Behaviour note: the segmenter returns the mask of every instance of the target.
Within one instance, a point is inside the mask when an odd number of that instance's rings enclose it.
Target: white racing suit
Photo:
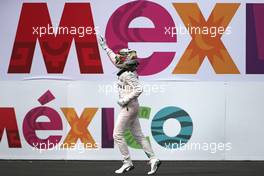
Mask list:
[[[142,132],[138,117],[137,116],[139,109],[138,96],[142,93],[143,89],[138,80],[138,76],[136,72],[129,71],[125,71],[119,75],[118,80],[119,102],[123,102],[124,106],[122,106],[116,122],[113,134],[114,141],[118,146],[124,160],[131,161],[129,151],[124,136],[125,131],[130,128],[130,130],[137,142],[137,143],[141,145],[143,149],[146,154],[150,159],[154,159],[155,155],[150,144],[146,139]],[[106,50],[109,57],[113,63],[116,63],[116,55],[111,49],[107,48]]]

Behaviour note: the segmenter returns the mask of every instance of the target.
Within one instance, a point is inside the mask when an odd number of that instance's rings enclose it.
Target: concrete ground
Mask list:
[[[52,161],[44,160],[35,160],[31,161],[27,160],[0,160],[0,175],[3,176],[110,176],[115,175],[114,170],[121,166],[121,161],[74,161],[58,160]],[[161,166],[156,175],[163,176],[231,176],[264,176],[264,161],[195,161],[163,161]],[[150,166],[147,165],[147,161],[134,161],[135,169],[123,175],[140,176],[147,175]]]

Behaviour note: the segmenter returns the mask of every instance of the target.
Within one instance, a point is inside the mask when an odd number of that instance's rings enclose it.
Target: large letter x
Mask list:
[[[62,147],[66,148],[73,147],[76,143],[79,137],[81,141],[85,146],[86,148],[88,143],[89,145],[87,146],[94,146],[91,148],[95,148],[95,142],[93,138],[87,128],[87,127],[91,121],[97,111],[97,108],[85,108],[81,115],[80,119],[73,108],[61,108],[67,120],[71,127],[71,129],[64,141],[63,145]]]
[[[185,51],[178,64],[174,69],[173,74],[193,74],[197,73],[205,57],[207,56],[212,66],[217,74],[238,74],[240,73],[229,54],[221,40],[222,34],[217,33],[215,37],[212,37],[211,34],[201,34],[193,32],[191,35],[192,36],[192,40],[188,47]],[[226,28],[230,22],[237,10],[240,5],[239,3],[217,3],[208,20],[206,21],[196,3],[173,3],[173,5],[183,21],[186,27],[192,28],[196,28],[198,27],[202,29],[205,27],[208,29],[215,27],[219,29],[219,27]]]

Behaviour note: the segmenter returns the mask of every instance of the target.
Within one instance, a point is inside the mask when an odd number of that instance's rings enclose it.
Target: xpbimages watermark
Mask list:
[[[100,33],[99,28],[100,27],[84,26],[78,26],[80,27],[72,26],[64,26],[54,27],[49,24],[46,26],[42,26],[32,27],[32,33],[33,35],[37,35],[38,37],[42,37],[46,35],[55,35],[53,34],[60,35],[71,35],[79,37],[84,37],[87,35],[96,35]]]
[[[168,87],[168,85],[166,84],[153,84],[143,83],[141,88],[142,88],[144,96],[145,95],[149,95],[157,93],[164,93]],[[111,84],[102,84],[98,85],[98,92],[103,94],[107,95],[115,93],[117,93],[120,88],[118,84],[115,82]],[[130,86],[124,86],[126,87],[122,87],[122,89],[129,92],[130,91],[138,91],[138,89],[136,89]]]
[[[164,30],[165,31],[164,33],[165,35],[169,35],[172,37],[176,36],[177,35],[189,35],[187,34],[194,35],[208,35],[213,38],[214,38],[220,35],[220,36],[224,34],[228,35],[232,34],[232,27],[230,26],[226,27],[226,28],[222,26],[215,27],[217,26],[192,26],[188,24],[186,27],[181,25],[180,25],[176,27],[165,27]]]
[[[203,143],[197,142],[191,142],[185,143],[180,141],[179,143],[175,143],[171,142],[165,143],[165,149],[169,150],[170,152],[179,151],[203,151],[208,152],[212,154],[214,154],[220,151],[228,151],[232,150],[232,143],[228,142],[227,143],[219,142],[209,142],[211,143],[205,142],[201,142]]]
[[[54,143],[49,141],[46,143],[33,143],[33,151],[39,151],[37,152],[41,153],[45,151],[74,151],[80,153],[84,153],[85,151],[94,150],[99,150],[98,146],[100,145],[97,143],[91,144],[93,143],[85,143],[87,144],[79,143],[69,143],[71,144],[65,143]]]

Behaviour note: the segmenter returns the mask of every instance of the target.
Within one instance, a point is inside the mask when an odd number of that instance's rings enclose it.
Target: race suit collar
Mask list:
[[[130,70],[126,69],[121,69],[117,74],[117,76],[119,76],[123,74],[125,72]]]

